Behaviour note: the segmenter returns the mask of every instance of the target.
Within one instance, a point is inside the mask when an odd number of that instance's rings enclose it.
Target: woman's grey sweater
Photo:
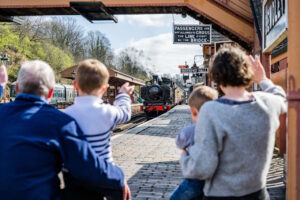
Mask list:
[[[195,144],[189,148],[189,152],[184,154],[180,161],[183,172],[184,178],[195,178],[205,180],[204,192],[206,196],[217,196],[221,197],[230,196],[243,196],[258,191],[266,186],[266,180],[272,157],[275,140],[275,132],[279,126],[279,115],[287,111],[286,98],[284,90],[280,87],[276,86],[269,80],[263,80],[260,85],[264,92],[253,92],[254,101],[235,104],[230,104],[218,101],[213,101],[205,103],[201,108],[195,131]]]

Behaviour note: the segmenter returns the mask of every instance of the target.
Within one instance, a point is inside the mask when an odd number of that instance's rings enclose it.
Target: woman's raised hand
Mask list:
[[[250,62],[252,65],[252,69],[254,73],[254,76],[253,81],[256,83],[260,83],[262,80],[267,79],[265,71],[263,65],[262,65],[258,56],[254,56],[256,57],[254,59],[252,55],[250,55],[249,58]]]

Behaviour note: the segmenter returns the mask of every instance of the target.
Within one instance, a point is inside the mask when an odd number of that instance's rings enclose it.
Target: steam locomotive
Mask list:
[[[168,78],[162,77],[161,77],[154,75],[152,81],[147,82],[146,86],[142,87],[141,88],[141,97],[144,101],[143,102],[143,106],[141,106],[141,111],[144,111],[148,117],[152,117],[161,113],[165,112],[169,110],[177,104],[175,97],[175,90],[176,88],[174,82]]]

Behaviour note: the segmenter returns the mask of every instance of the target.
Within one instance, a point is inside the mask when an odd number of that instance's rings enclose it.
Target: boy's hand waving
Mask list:
[[[130,86],[128,82],[126,82],[126,83],[122,85],[119,92],[121,93],[125,93],[129,95],[131,95],[134,91],[135,86]]]

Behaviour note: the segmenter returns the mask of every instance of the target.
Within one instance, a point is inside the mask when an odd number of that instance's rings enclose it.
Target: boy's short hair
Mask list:
[[[229,45],[225,45],[219,49],[214,58],[210,66],[210,74],[213,80],[217,85],[226,86],[234,86],[238,87],[243,86],[249,86],[252,82],[254,74],[251,67],[250,61],[248,57],[245,52],[240,49],[240,48]]]
[[[75,79],[77,83],[79,88],[84,92],[88,94],[100,88],[106,84],[108,83],[109,77],[109,73],[105,65],[99,61],[95,59],[88,59],[79,63],[78,67],[76,71],[76,77]]]
[[[215,90],[207,86],[199,86],[195,88],[190,95],[188,101],[189,106],[192,107],[197,108],[195,109],[200,110],[201,107],[205,102],[216,99],[218,96],[218,92]]]

